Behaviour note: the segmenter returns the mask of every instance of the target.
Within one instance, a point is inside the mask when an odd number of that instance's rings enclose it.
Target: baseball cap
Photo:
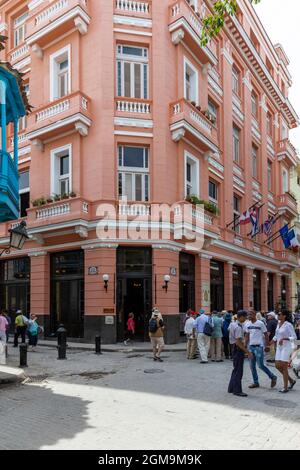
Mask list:
[[[267,313],[267,316],[271,316],[272,318],[276,318],[276,316],[275,312],[272,311],[272,312]]]
[[[205,312],[205,310],[204,309],[200,309],[199,312],[200,314],[204,314]]]

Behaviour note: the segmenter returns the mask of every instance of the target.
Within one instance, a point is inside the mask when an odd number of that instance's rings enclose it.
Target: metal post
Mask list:
[[[19,345],[20,357],[20,367],[28,367],[27,360],[27,344],[23,344],[23,343]]]
[[[58,360],[62,360],[66,359],[67,338],[67,330],[63,327],[65,326],[61,324],[58,329],[57,332],[57,340],[58,346],[57,344],[58,352]]]
[[[99,335],[95,337],[95,353],[99,355],[102,354],[101,349],[101,336]]]

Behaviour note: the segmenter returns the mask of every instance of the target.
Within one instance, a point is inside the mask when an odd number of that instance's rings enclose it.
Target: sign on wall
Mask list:
[[[211,299],[210,298],[210,283],[202,283],[202,293],[201,297],[202,299],[202,303],[201,307],[209,307],[210,309],[210,303]]]
[[[88,269],[88,274],[91,275],[97,275],[99,271],[98,272],[98,267],[96,266],[90,266]]]
[[[177,268],[175,267],[170,267],[170,275],[175,276],[177,275]]]
[[[105,324],[108,325],[113,325],[114,323],[114,316],[106,316],[105,319]]]

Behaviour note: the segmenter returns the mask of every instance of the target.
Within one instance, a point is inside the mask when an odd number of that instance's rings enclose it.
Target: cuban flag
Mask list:
[[[250,213],[250,211],[248,210],[244,212],[243,212],[239,219],[239,224],[241,225],[245,225],[251,222]]]
[[[252,228],[251,235],[253,237],[259,233],[259,208],[256,208],[256,207],[252,209],[250,213],[250,220],[252,224]]]

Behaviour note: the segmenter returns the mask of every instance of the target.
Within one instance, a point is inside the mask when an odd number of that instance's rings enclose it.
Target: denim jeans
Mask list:
[[[257,363],[259,368],[268,375],[269,379],[273,379],[277,377],[265,366],[264,361],[264,350],[263,346],[249,346],[249,350],[253,355],[252,359],[250,359],[250,367],[253,378],[253,383],[258,385],[259,384],[257,371],[256,367],[256,363]]]

